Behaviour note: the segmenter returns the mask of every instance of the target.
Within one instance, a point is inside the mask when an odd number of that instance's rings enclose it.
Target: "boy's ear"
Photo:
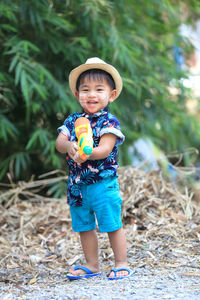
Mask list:
[[[75,96],[79,102],[79,92],[77,90],[75,93]]]
[[[115,89],[113,90],[112,90],[110,95],[109,102],[110,103],[111,103],[116,99],[117,93],[116,89]]]

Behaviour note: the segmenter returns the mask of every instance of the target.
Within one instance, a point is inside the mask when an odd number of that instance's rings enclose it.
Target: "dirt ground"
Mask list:
[[[122,216],[128,244],[128,259],[130,266],[134,271],[134,276],[129,279],[114,281],[108,280],[106,276],[113,265],[113,255],[106,235],[98,232],[99,242],[99,254],[101,266],[101,276],[91,279],[84,279],[77,281],[69,281],[65,274],[70,266],[84,263],[78,234],[72,232],[69,210],[65,199],[53,199],[41,196],[39,182],[21,183],[0,193],[1,205],[0,224],[1,228],[0,235],[0,299],[4,300],[15,299],[102,299],[108,300],[129,299],[200,299],[200,209],[198,199],[186,189],[179,189],[171,183],[166,182],[160,174],[156,173],[147,174],[136,171],[132,168],[119,170],[120,191],[123,199]],[[44,187],[44,181],[40,185]]]
[[[78,254],[70,256],[71,260],[65,259],[56,252],[47,254],[39,261],[42,258],[38,256],[28,258],[13,253],[12,260],[12,265],[8,264],[1,262],[4,266],[0,272],[0,288],[2,300],[9,299],[84,299],[103,299],[107,300],[132,299],[185,299],[196,300],[200,298],[200,247],[199,242],[193,239],[189,239],[183,243],[180,238],[178,243],[171,238],[166,236],[164,240],[148,238],[148,243],[144,242],[145,238],[142,233],[133,239],[132,233],[133,229],[129,224],[125,230],[129,244],[128,257],[129,263],[134,272],[134,276],[130,279],[114,281],[108,280],[106,276],[112,266],[113,258],[108,242],[106,242],[106,236],[99,234],[100,244],[103,242],[100,252],[101,268],[102,273],[99,277],[74,281],[70,281],[66,278],[65,274],[70,265],[80,264],[84,261],[81,253],[72,247]]]

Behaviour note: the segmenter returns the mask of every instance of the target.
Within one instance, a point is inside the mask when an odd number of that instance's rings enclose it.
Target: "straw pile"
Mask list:
[[[0,251],[1,281],[18,285],[21,283],[29,285],[35,283],[39,277],[45,276],[47,283],[55,281],[55,274],[60,270],[68,269],[69,265],[82,262],[83,258],[78,234],[72,232],[69,209],[66,203],[66,199],[52,199],[44,196],[44,190],[50,183],[67,179],[66,175],[54,178],[27,182],[20,182],[16,185],[12,183],[0,193],[0,224],[1,228],[0,237]],[[146,173],[131,167],[119,168],[119,180],[121,193],[123,200],[122,215],[128,243],[128,255],[130,263],[136,267],[146,264],[175,266],[179,264],[189,264],[193,263],[193,267],[199,268],[200,210],[198,203],[187,189],[166,181],[162,176],[161,172],[154,172]],[[103,264],[114,258],[106,235],[98,233],[99,237],[100,256]]]

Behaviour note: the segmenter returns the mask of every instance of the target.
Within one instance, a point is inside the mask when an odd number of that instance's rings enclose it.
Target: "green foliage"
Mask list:
[[[126,142],[121,148],[120,159],[122,164],[127,163],[127,148],[137,137],[148,136],[167,153],[175,150],[182,151],[187,147],[194,147],[199,148],[200,134],[199,125],[195,119],[186,113],[186,100],[188,91],[182,86],[179,79],[185,76],[182,71],[177,69],[173,57],[173,46],[185,45],[178,33],[178,27],[180,23],[180,5],[183,1],[172,2],[165,0],[140,1],[136,0],[83,0],[52,1],[44,0],[1,0],[0,5],[0,53],[0,140],[1,146],[0,179],[4,178],[6,172],[10,171],[14,177],[22,179],[29,179],[32,174],[40,174],[56,168],[65,167],[63,157],[55,151],[56,130],[63,122],[67,115],[80,109],[77,101],[70,93],[67,80],[70,70],[79,64],[84,63],[87,58],[97,56],[114,65],[123,77],[124,89],[119,99],[111,105],[110,109],[120,119],[122,128],[126,135]],[[173,80],[183,92],[179,95],[172,97],[169,92],[169,87]],[[195,7],[199,9],[197,1],[184,1],[190,7],[191,11],[195,11]],[[56,191],[56,187],[52,186],[52,192]]]

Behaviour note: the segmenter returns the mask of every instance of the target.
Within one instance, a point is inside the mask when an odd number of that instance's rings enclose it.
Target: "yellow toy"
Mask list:
[[[84,160],[88,157],[87,156],[91,154],[93,150],[93,133],[90,124],[90,122],[87,118],[83,117],[79,117],[75,122],[75,132],[78,140],[78,144],[80,157]]]

